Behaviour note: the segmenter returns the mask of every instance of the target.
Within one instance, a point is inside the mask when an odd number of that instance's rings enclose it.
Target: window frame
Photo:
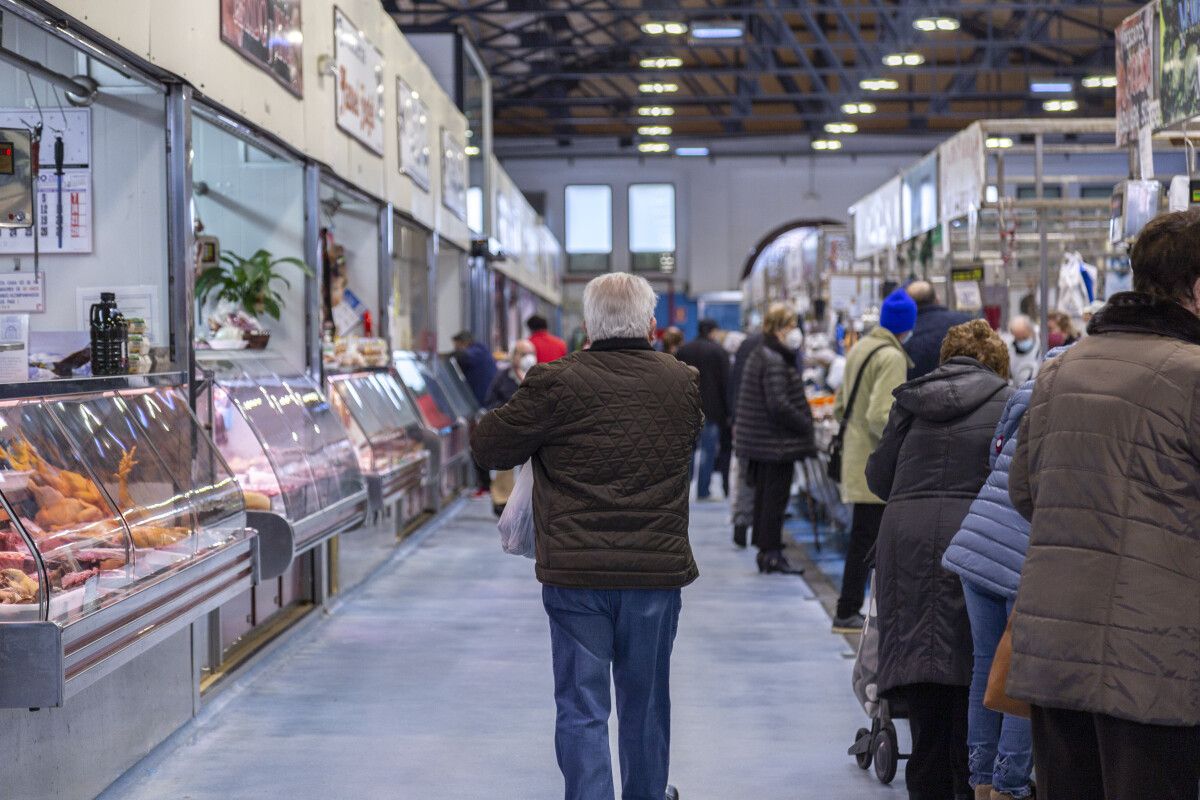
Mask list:
[[[614,191],[611,184],[592,182],[566,184],[563,189],[563,250],[565,257],[567,274],[596,274],[611,271],[613,252],[613,225],[614,221],[613,206]],[[573,253],[569,250],[571,217],[569,205],[571,190],[577,188],[602,188],[608,191],[608,252]]]
[[[641,181],[628,184],[626,191],[627,240],[626,244],[631,272],[648,274],[669,275],[675,274],[678,268],[678,248],[679,244],[678,217],[678,194],[676,184],[670,181]],[[639,187],[669,187],[671,191],[671,205],[672,251],[635,251],[633,244],[634,214],[634,190]],[[658,257],[658,265],[652,269],[640,264],[638,256],[647,257]],[[670,258],[669,268],[664,269],[663,256]]]

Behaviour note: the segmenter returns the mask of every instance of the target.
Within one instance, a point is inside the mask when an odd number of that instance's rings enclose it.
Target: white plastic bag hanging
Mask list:
[[[533,470],[531,461],[525,463],[520,469],[514,485],[498,524],[502,548],[508,554],[535,558],[535,529],[533,515],[532,493],[533,489]]]

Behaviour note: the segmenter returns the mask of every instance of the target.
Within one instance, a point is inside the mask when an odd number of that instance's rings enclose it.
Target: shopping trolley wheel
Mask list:
[[[883,784],[890,784],[895,777],[897,772],[899,756],[898,742],[895,728],[890,722],[880,730],[874,739],[874,768],[877,779]]]
[[[854,756],[858,767],[864,771],[870,768],[873,754],[872,752],[873,744],[871,731],[865,728],[859,728],[855,736],[855,745],[851,748],[851,752]]]

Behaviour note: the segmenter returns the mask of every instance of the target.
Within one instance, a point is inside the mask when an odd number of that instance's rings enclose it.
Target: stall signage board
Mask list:
[[[397,101],[397,126],[399,161],[399,168],[402,174],[406,174],[421,188],[427,192],[430,188],[430,154],[429,113],[428,107],[420,98],[420,94],[399,77],[396,81]]]
[[[40,272],[25,271],[0,274],[0,313],[24,312],[29,313],[41,313],[45,311],[45,285]]]
[[[899,243],[901,234],[901,178],[897,176],[886,183],[879,189],[861,200],[850,209],[854,219],[855,247],[855,258],[860,259],[866,258]]]
[[[1162,126],[1169,126],[1200,114],[1200,94],[1196,90],[1197,81],[1200,76],[1200,4],[1193,0],[1160,0],[1160,36],[1158,44],[1160,54],[1159,75],[1159,91]]]
[[[1158,36],[1158,3],[1151,3],[1125,19],[1115,31],[1116,51],[1116,145],[1125,146],[1136,142],[1140,129],[1159,126],[1162,121],[1158,93],[1158,74],[1156,67]]]
[[[984,278],[984,269],[981,265],[969,268],[951,270],[951,278],[956,309],[962,311],[980,311],[983,307],[983,301],[981,285]]]
[[[302,67],[303,61],[301,15],[301,0],[220,0],[220,35],[222,40],[249,61],[268,73],[286,89],[298,98],[303,96]]]
[[[948,222],[968,215],[979,208],[984,195],[986,176],[985,145],[982,126],[976,122],[938,146],[939,221]]]
[[[93,217],[91,150],[91,109],[59,108],[45,111],[43,136],[40,149],[35,195],[38,236],[38,249],[42,255],[91,253],[93,249]],[[34,253],[33,228],[9,228],[0,233],[0,255]],[[21,128],[31,130],[40,119],[35,109],[0,108],[0,128]],[[57,175],[55,159],[55,142],[60,135],[63,141],[62,175]]]
[[[334,7],[334,56],[337,68],[335,99],[336,105],[336,124],[343,130],[377,155],[383,155],[385,146],[383,121],[384,107],[383,55],[339,8]]]
[[[937,186],[938,180],[937,171],[938,167],[936,152],[921,160],[902,177],[902,219],[903,239],[908,240],[937,226],[938,222]]]
[[[443,128],[441,133],[442,153],[442,204],[464,223],[467,219],[467,197],[468,179],[467,158],[464,145],[449,131]]]

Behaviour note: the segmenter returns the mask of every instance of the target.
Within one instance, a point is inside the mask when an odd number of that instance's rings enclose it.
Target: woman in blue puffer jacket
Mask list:
[[[1013,607],[1028,544],[1030,525],[1012,505],[1008,493],[1008,470],[1017,447],[1017,432],[1032,395],[1035,380],[1028,380],[1010,397],[993,438],[991,473],[943,557],[943,566],[961,577],[974,646],[974,666],[969,696],[968,736],[970,781],[978,800],[1006,800],[1031,796],[1030,777],[1032,762],[1031,728],[1029,720],[993,712],[983,706],[983,699],[995,652]],[[1065,351],[1066,347],[1050,350],[1047,360]]]

